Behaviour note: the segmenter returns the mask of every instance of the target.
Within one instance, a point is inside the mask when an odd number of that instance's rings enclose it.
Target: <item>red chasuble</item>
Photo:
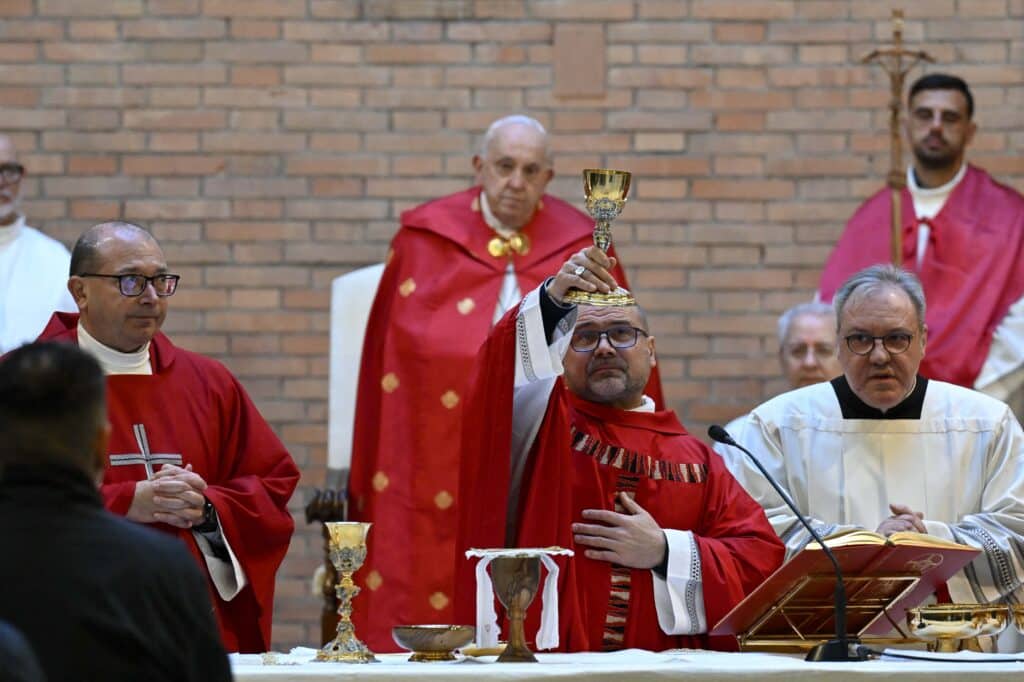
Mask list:
[[[706,620],[710,628],[783,562],[784,549],[759,506],[729,474],[719,456],[685,430],[671,410],[648,413],[623,411],[576,398],[558,379],[526,466],[517,521],[516,547],[562,546],[576,550],[574,558],[559,557],[560,648],[567,651],[612,650],[635,647],[659,651],[677,647],[735,649],[733,638],[667,635],[659,628],[650,570],[630,569],[584,557],[585,548],[575,545],[570,524],[582,521],[583,509],[615,509],[618,492],[628,492],[664,528],[693,531],[700,558]],[[481,365],[472,393],[474,418],[467,419],[463,449],[481,452],[479,457],[464,457],[462,473],[459,548],[503,546],[509,471],[515,338],[515,311],[503,319],[480,354]],[[473,622],[475,586],[472,561],[465,560],[459,570],[457,621]],[[533,637],[539,624],[540,603],[528,611],[527,637]]]
[[[938,214],[930,220],[929,244],[920,268],[917,264],[918,221],[914,213],[912,196],[906,188],[902,192],[903,267],[916,273],[923,285],[927,302],[926,320],[928,327],[927,352],[920,369],[922,375],[972,388],[989,351],[994,332],[1012,304],[1024,294],[1024,196],[994,180],[985,171],[969,165],[963,179],[954,189]],[[827,302],[846,279],[867,266],[890,261],[891,190],[883,189],[873,196],[854,213],[822,272],[819,294]]]
[[[168,461],[181,466],[188,465],[209,484],[204,493],[216,509],[222,532],[243,569],[249,584],[230,601],[224,602],[210,582],[210,591],[226,650],[254,653],[266,651],[270,648],[275,574],[286,553],[294,525],[286,506],[299,479],[299,471],[283,445],[259,413],[240,384],[218,361],[175,347],[164,334],[158,333],[150,344],[153,375],[114,375],[107,378],[108,417],[111,423],[110,455],[101,490],[107,509],[123,516],[129,509],[137,481],[147,478],[146,461],[155,470]],[[56,313],[38,340],[61,340],[77,343],[77,314]],[[206,574],[207,566],[191,532],[162,524],[149,525],[182,538]]]
[[[362,588],[353,617],[360,637],[376,652],[398,651],[390,632],[394,624],[452,623],[456,520],[461,428],[469,377],[477,351],[490,330],[509,256],[490,256],[486,245],[495,234],[485,223],[479,208],[479,186],[426,204],[404,213],[372,308],[366,332],[355,421],[349,514],[351,519],[374,522],[368,540],[368,559],[355,578]],[[560,199],[544,195],[541,207],[523,231],[531,243],[528,253],[511,255],[521,293],[530,290],[557,271],[569,255],[591,244],[594,221]],[[660,388],[654,380],[651,396],[660,401]],[[624,273],[618,267],[613,275],[626,287]]]

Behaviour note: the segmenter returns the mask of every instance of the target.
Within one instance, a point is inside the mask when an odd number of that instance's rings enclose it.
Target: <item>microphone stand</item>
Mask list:
[[[860,645],[860,638],[848,636],[846,624],[847,606],[847,597],[844,582],[839,564],[831,550],[805,517],[797,508],[786,491],[777,482],[750,451],[735,441],[724,428],[718,425],[712,425],[708,430],[708,434],[714,441],[737,448],[746,454],[820,546],[830,561],[836,574],[834,597],[835,638],[814,646],[806,656],[805,661],[849,662],[868,660]]]

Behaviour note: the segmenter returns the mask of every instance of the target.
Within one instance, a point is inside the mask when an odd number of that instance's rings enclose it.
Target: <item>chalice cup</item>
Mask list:
[[[917,638],[930,641],[929,649],[939,652],[955,652],[965,647],[977,649],[977,636],[996,636],[1006,627],[1010,614],[1007,606],[999,604],[934,604],[909,610],[907,614],[907,621],[911,635]]]
[[[585,205],[588,212],[596,221],[593,235],[595,244],[603,251],[607,253],[612,244],[611,227],[612,221],[619,216],[626,202],[631,182],[631,173],[624,171],[605,169],[584,169],[583,174]],[[620,286],[614,291],[607,294],[571,289],[565,296],[566,302],[600,306],[635,305],[635,299],[629,291]]]
[[[526,643],[524,624],[526,611],[538,591],[540,579],[540,556],[529,556],[525,557],[495,557],[490,564],[494,592],[505,609],[509,619],[509,633],[507,646],[497,659],[498,662],[537,662],[536,658]]]
[[[321,661],[356,663],[376,662],[375,655],[357,638],[351,619],[352,601],[361,590],[352,581],[352,574],[361,567],[365,560],[367,552],[366,538],[372,524],[361,522],[325,522],[329,537],[329,555],[339,577],[335,588],[338,601],[338,611],[339,619],[336,630],[336,637],[317,653],[316,660]]]

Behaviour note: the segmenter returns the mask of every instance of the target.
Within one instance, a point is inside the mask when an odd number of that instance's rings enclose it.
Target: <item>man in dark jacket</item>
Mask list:
[[[0,525],[4,528],[4,559],[0,567],[0,616],[23,633],[50,680],[231,680],[230,667],[219,638],[208,592],[198,568],[180,542],[108,513],[103,507],[97,488],[106,461],[109,426],[106,419],[105,378],[97,362],[72,344],[47,343],[24,346],[0,358]]]

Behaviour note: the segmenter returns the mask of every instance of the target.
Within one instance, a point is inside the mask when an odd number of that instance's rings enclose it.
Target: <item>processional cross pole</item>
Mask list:
[[[901,192],[906,185],[905,172],[902,161],[902,150],[899,123],[902,101],[902,95],[906,74],[921,61],[934,62],[934,58],[924,51],[907,50],[903,46],[903,11],[895,8],[892,12],[893,40],[893,47],[874,50],[860,59],[861,63],[878,62],[890,77],[890,168],[887,178],[887,185],[890,189],[892,210],[891,217],[891,233],[890,242],[892,263],[897,266],[903,265]]]

